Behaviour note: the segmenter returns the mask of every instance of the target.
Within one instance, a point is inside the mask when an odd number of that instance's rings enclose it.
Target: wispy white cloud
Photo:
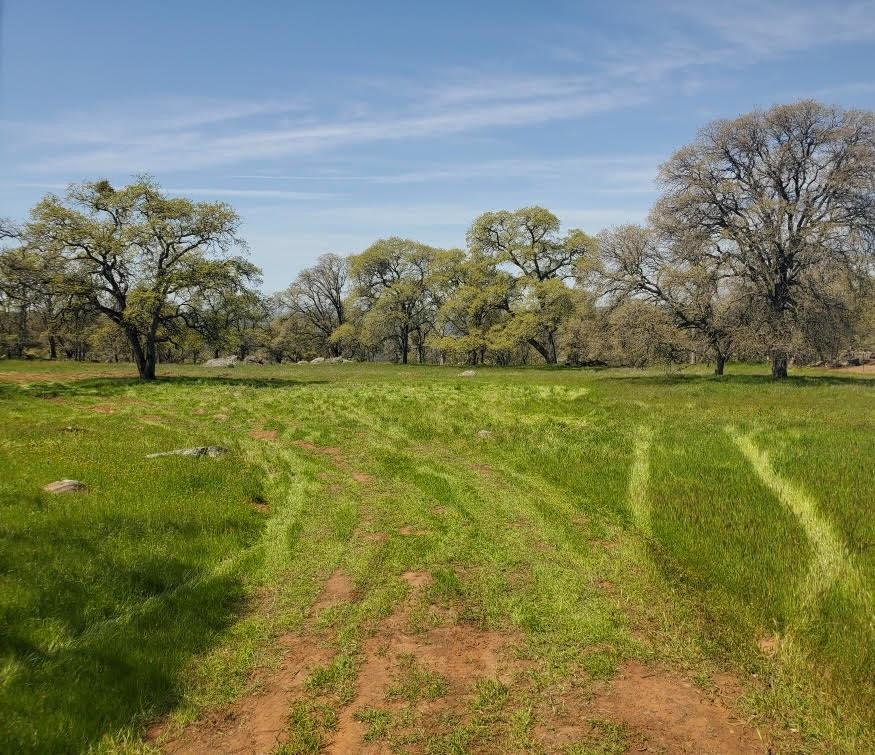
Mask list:
[[[645,102],[650,96],[639,89],[617,87],[570,97],[526,96],[514,101],[465,103],[452,107],[435,107],[434,103],[418,104],[401,108],[401,113],[388,109],[378,117],[364,119],[311,121],[302,117],[298,123],[259,125],[239,128],[230,133],[223,130],[180,131],[160,130],[136,135],[132,138],[108,139],[96,147],[82,150],[74,149],[37,160],[29,168],[36,172],[91,173],[176,171],[304,154],[357,144],[404,140],[426,139],[479,130],[524,126],[552,121],[580,118]]]
[[[675,11],[718,33],[730,49],[758,59],[835,44],[875,40],[875,2],[868,0],[843,3],[839,6],[823,2],[805,3],[798,0],[782,0],[767,2],[760,0],[736,0],[726,12],[715,12],[713,7],[699,2],[686,2],[673,4]]]
[[[231,178],[253,181],[276,182],[314,181],[330,183],[339,183],[350,181],[392,185],[516,177],[526,177],[537,179],[571,177],[583,174],[614,183],[642,183],[654,180],[658,164],[664,159],[665,155],[599,155],[571,156],[560,159],[537,157],[500,159],[487,161],[422,166],[417,169],[395,173],[376,173],[368,175],[345,174],[337,172],[327,172],[315,174],[243,174]]]
[[[234,198],[265,198],[299,200],[322,199],[336,198],[341,195],[331,192],[308,192],[274,189],[256,189],[221,187],[170,187],[166,189],[167,193],[175,195],[198,196],[210,196]]]
[[[850,1],[839,13],[830,5],[738,0],[730,12],[716,13],[706,4],[681,0],[668,5],[667,18],[683,19],[685,31],[669,30],[666,21],[651,41],[614,39],[602,49],[588,49],[574,73],[492,72],[458,69],[434,73],[430,80],[389,78],[381,89],[376,80],[354,98],[340,94],[318,108],[299,99],[231,100],[177,97],[118,103],[82,113],[63,113],[49,123],[0,123],[8,139],[27,144],[41,143],[41,156],[18,168],[41,173],[79,174],[183,171],[322,152],[363,144],[435,139],[473,132],[487,132],[572,120],[641,105],[657,97],[698,91],[707,81],[699,72],[708,66],[737,67],[819,46],[875,39],[875,0]],[[414,180],[411,176],[396,179],[400,182]]]

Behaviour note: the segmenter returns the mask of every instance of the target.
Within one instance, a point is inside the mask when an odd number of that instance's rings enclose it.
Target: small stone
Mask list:
[[[475,370],[471,369],[469,369],[464,371],[459,374],[460,377],[466,377],[464,378],[474,377],[476,374]]]
[[[206,446],[200,447],[186,448],[148,454],[145,458],[155,458],[171,456],[183,456],[200,458],[206,456],[210,458],[217,458],[228,453],[228,449],[218,446]]]
[[[57,494],[60,493],[87,492],[87,486],[83,483],[79,481],[70,479],[64,479],[44,485],[42,489],[46,492]]]
[[[326,361],[324,357],[316,357],[310,361],[310,364],[320,364]]]
[[[480,429],[477,434],[479,438],[484,439],[489,438],[492,434],[490,430],[484,429]]]

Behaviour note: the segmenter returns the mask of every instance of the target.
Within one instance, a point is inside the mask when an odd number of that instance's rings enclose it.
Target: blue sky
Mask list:
[[[439,246],[461,246],[470,221],[481,211],[542,204],[557,213],[565,225],[593,232],[616,223],[643,221],[655,196],[656,166],[710,120],[809,96],[843,106],[875,108],[875,0],[842,3],[766,2],[410,2],[136,2],[5,0],[0,61],[0,216],[19,218],[47,191],[61,192],[69,182],[105,177],[120,184],[137,172],[150,172],[171,192],[231,202],[241,214],[252,260],[264,268],[266,291],[282,288],[321,252],[357,252],[379,237],[402,234]]]

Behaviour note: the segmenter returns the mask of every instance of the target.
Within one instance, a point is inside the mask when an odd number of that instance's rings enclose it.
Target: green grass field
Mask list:
[[[772,383],[765,367],[731,367],[723,380],[698,372],[484,369],[465,379],[458,368],[345,365],[240,367],[217,374],[199,367],[167,366],[156,383],[138,383],[127,366],[0,362],[0,741],[4,752],[171,751],[188,737],[222,737],[221,714],[242,698],[256,704],[290,647],[314,649],[305,677],[285,698],[278,752],[340,751],[344,736],[360,735],[371,747],[420,752],[622,752],[658,735],[617,700],[618,680],[642,665],[667,684],[686,679],[696,695],[716,699],[763,744],[782,752],[869,752],[875,739],[875,509],[875,380],[871,376],[798,370],[788,382]],[[149,452],[210,443],[231,449],[224,458],[144,458]],[[50,495],[40,486],[63,477],[84,481],[88,493]],[[329,579],[349,583],[333,598],[322,591]],[[444,650],[436,666],[420,653],[423,646]],[[371,694],[367,675],[385,681],[385,694]]]

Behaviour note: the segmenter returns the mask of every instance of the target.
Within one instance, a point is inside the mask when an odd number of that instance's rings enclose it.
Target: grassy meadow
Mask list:
[[[4,362],[0,364],[0,736],[4,752],[147,752],[173,748],[181,735],[253,691],[283,660],[283,637],[317,646],[319,657],[287,704],[278,753],[338,751],[339,730],[356,730],[369,747],[418,752],[622,752],[643,740],[635,721],[594,702],[620,672],[635,663],[686,679],[705,695],[733,680],[732,715],[778,752],[869,752],[875,737],[875,463],[875,378],[860,374],[797,369],[786,383],[771,382],[764,366],[731,366],[721,380],[698,368],[671,375],[660,371],[480,368],[468,379],[456,368],[358,364],[240,367],[218,372],[191,366],[165,366],[152,384],[137,381],[129,365]],[[403,621],[405,633],[477,631],[464,653],[489,638],[514,647],[514,674],[470,679],[437,671],[404,652],[383,698],[363,699],[359,681],[372,667],[375,637],[391,647],[393,621]],[[220,458],[144,458],[152,452],[197,445],[225,445],[230,453]],[[51,496],[40,487],[62,477],[82,480],[88,492]],[[340,574],[350,583],[337,600],[323,601],[324,586]],[[567,713],[578,728],[553,725]]]

